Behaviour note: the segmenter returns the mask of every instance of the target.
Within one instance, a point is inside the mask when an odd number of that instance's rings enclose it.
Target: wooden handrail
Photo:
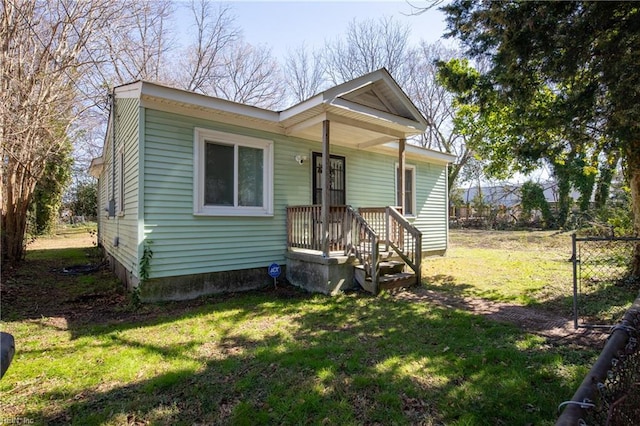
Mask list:
[[[386,219],[386,235],[388,244],[405,262],[416,274],[417,283],[421,283],[421,274],[422,232],[415,227],[394,207],[388,206],[385,211]]]
[[[345,241],[345,255],[354,255],[360,262],[364,266],[366,275],[371,278],[376,295],[378,291],[379,255],[379,238],[376,232],[364,218],[350,206],[347,206],[345,218],[346,218],[347,227],[350,232],[344,234],[350,238]]]
[[[329,251],[341,251],[344,255],[356,257],[364,267],[366,275],[371,278],[377,293],[380,257],[379,252],[379,242],[384,240],[387,250],[393,249],[416,274],[417,282],[420,282],[421,257],[422,251],[422,233],[415,227],[394,207],[378,208],[360,208],[358,212],[350,206],[330,206],[329,239]],[[322,251],[323,244],[321,232],[322,228],[321,205],[309,205],[305,206],[287,206],[287,245],[289,249],[298,248]]]
[[[342,251],[345,256],[355,256],[364,267],[366,274],[370,277],[376,288],[378,284],[379,260],[379,238],[375,229],[357,212],[350,206],[334,206],[330,207],[329,243],[330,251]],[[308,205],[304,206],[287,206],[287,245],[288,249],[296,248],[322,251],[322,238],[321,231],[322,225],[320,205]]]

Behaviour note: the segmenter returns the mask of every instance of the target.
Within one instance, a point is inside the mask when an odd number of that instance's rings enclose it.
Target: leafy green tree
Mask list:
[[[545,197],[542,185],[529,181],[523,184],[521,188],[521,194],[522,220],[530,220],[534,210],[540,210],[545,227],[554,227],[554,218],[548,203]]]
[[[77,185],[74,196],[69,206],[75,216],[80,216],[96,217],[97,212],[97,184],[94,180],[90,182],[82,182]]]
[[[640,75],[638,71],[640,44],[640,7],[634,2],[478,2],[467,0],[457,0],[441,8],[447,15],[448,35],[459,38],[470,57],[488,59],[492,66],[478,77],[475,94],[482,115],[489,115],[497,111],[506,111],[509,125],[509,137],[496,141],[496,151],[518,162],[533,162],[545,158],[552,164],[562,165],[579,158],[600,158],[602,153],[617,152],[624,163],[633,206],[635,232],[640,234],[640,125],[640,90]],[[634,259],[633,273],[640,276],[640,248]]]
[[[44,174],[36,184],[32,201],[32,210],[33,214],[32,233],[36,235],[42,235],[52,232],[59,215],[60,208],[62,204],[63,193],[71,178],[71,166],[73,161],[71,157],[71,144],[67,143],[66,149],[62,149],[53,156],[52,160],[46,164]]]

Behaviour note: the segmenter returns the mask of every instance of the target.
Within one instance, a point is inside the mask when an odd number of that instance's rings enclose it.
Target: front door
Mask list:
[[[330,174],[329,178],[330,182],[329,189],[330,194],[329,197],[331,206],[339,206],[346,205],[346,182],[345,157],[334,155],[330,155]],[[313,204],[321,204],[322,200],[322,154],[314,152],[312,156],[313,172]]]

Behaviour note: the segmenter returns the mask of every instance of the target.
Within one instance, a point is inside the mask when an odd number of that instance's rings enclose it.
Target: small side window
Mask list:
[[[397,205],[404,205],[403,214],[406,216],[413,216],[416,214],[415,209],[415,166],[411,165],[405,165],[404,175],[405,191],[402,195],[398,192],[398,182],[400,178],[398,165],[396,165],[396,179],[395,183],[396,191],[396,201]],[[403,199],[400,196],[404,196],[404,203],[402,203]]]

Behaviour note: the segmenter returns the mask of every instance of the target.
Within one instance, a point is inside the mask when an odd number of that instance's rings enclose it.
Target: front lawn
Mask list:
[[[497,425],[554,424],[559,403],[570,398],[595,359],[600,348],[587,350],[569,345],[553,345],[512,325],[500,323],[462,311],[399,299],[386,293],[376,298],[358,293],[329,297],[307,294],[287,287],[188,302],[135,306],[106,271],[85,275],[64,274],[59,271],[96,252],[89,248],[29,251],[26,262],[2,288],[2,329],[16,336],[17,355],[0,385],[2,419],[27,419],[36,424],[397,424]]]

